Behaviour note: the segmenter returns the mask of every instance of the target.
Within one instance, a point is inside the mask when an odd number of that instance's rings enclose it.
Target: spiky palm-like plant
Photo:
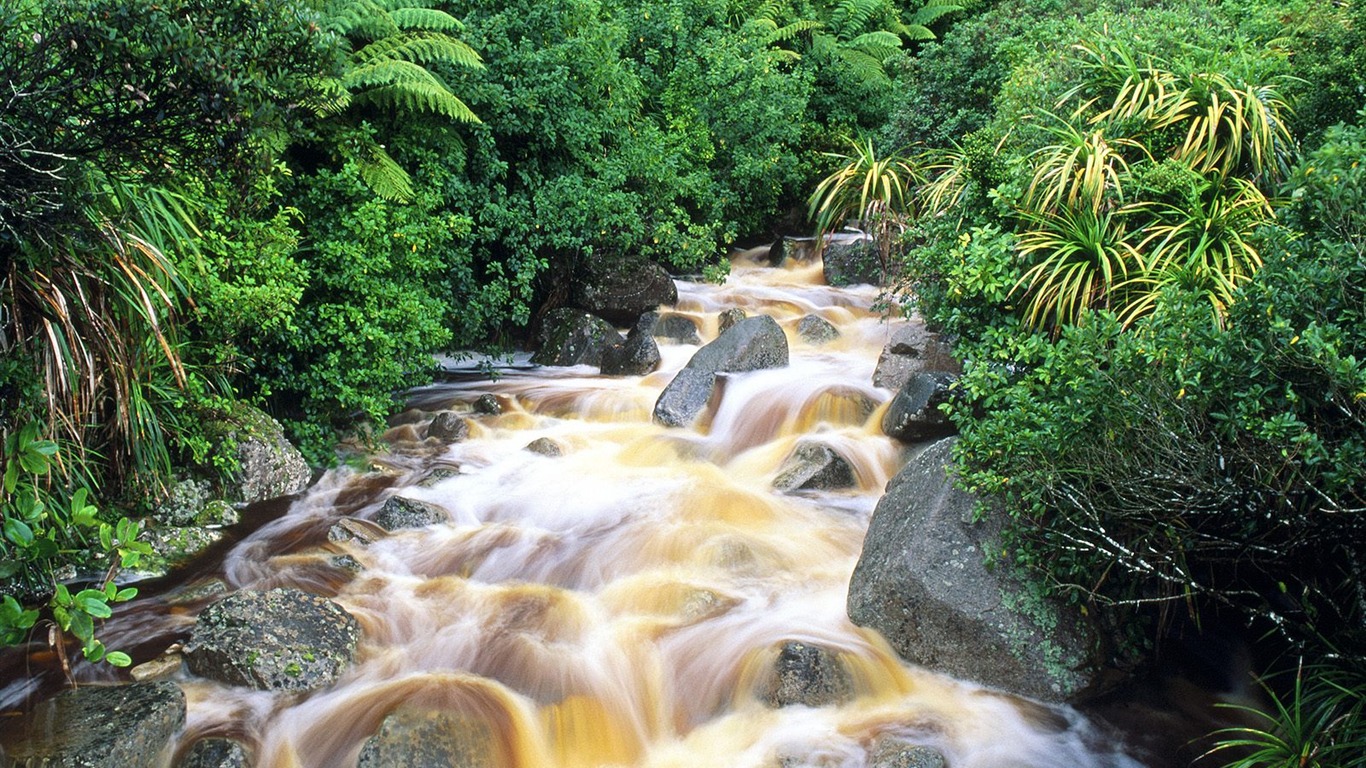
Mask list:
[[[484,66],[478,53],[456,36],[464,27],[458,19],[422,0],[333,0],[322,5],[321,14],[324,27],[346,42],[345,64],[338,76],[316,83],[316,107],[320,113],[347,124],[358,119],[360,110],[367,107],[398,113],[429,113],[459,122],[479,122],[478,117],[429,66],[440,65],[474,69]],[[411,177],[375,138],[360,134],[355,146],[337,146],[358,163],[363,180],[382,198],[405,202],[414,196]]]
[[[923,174],[914,161],[897,153],[879,156],[871,138],[864,137],[857,140],[849,139],[850,153],[825,153],[827,157],[843,161],[842,165],[821,181],[809,199],[808,217],[815,220],[818,245],[831,232],[851,218],[857,219],[877,244],[884,273],[889,265],[893,243],[904,229],[912,192],[925,181]]]

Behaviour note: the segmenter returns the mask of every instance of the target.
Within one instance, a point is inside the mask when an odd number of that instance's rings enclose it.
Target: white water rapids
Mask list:
[[[400,706],[454,711],[494,733],[494,764],[512,767],[771,768],[868,766],[873,741],[890,736],[935,748],[953,768],[1136,767],[1069,708],[1044,708],[935,674],[900,661],[881,636],[850,624],[845,611],[846,590],[873,506],[905,458],[904,447],[882,435],[878,425],[890,393],[870,385],[877,356],[890,334],[886,320],[872,310],[876,289],[824,287],[818,265],[771,269],[739,264],[725,286],[680,283],[678,311],[697,320],[705,340],[716,337],[718,312],[732,306],[772,316],[786,329],[793,355],[790,367],[728,376],[720,399],[698,429],[669,429],[650,423],[655,398],[697,347],[664,344],[661,370],[644,377],[606,378],[589,368],[515,370],[498,379],[436,385],[413,394],[415,407],[390,432],[394,453],[374,457],[369,469],[338,468],[230,553],[225,569],[231,588],[298,587],[331,595],[363,625],[358,661],[334,686],[305,696],[256,692],[181,676],[190,703],[185,739],[228,733],[252,745],[262,768],[350,766],[386,715]],[[756,695],[783,644],[791,640],[831,649],[851,672],[857,697],[842,706],[769,708]],[[450,512],[450,524],[400,531],[369,545],[338,542],[291,552],[344,515],[369,518],[393,494],[438,504]],[[770,485],[799,440],[814,437],[838,450],[856,470],[858,489],[782,494]],[[432,412],[445,408],[470,412],[470,439],[438,449],[418,440]],[[803,315],[817,314],[841,329],[842,337],[821,347],[803,342],[794,329]],[[340,553],[354,557],[364,569],[348,581],[327,565]],[[472,413],[472,402],[493,393],[505,407],[496,417]],[[561,445],[564,455],[549,458],[524,449],[543,436]],[[363,491],[378,473],[392,477],[377,495]],[[456,470],[432,482],[434,467]]]

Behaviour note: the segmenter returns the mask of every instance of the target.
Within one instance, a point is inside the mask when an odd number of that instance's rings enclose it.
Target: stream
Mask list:
[[[834,288],[824,285],[819,263],[772,268],[738,261],[726,285],[679,283],[678,312],[695,320],[704,342],[717,336],[717,313],[732,307],[775,318],[789,336],[790,366],[729,376],[698,427],[680,430],[651,423],[655,399],[699,346],[662,342],[660,370],[642,377],[601,378],[595,368],[508,368],[493,380],[472,373],[414,391],[386,435],[392,448],[361,465],[331,470],[276,517],[227,550],[215,575],[233,589],[294,587],[331,597],[359,620],[363,631],[357,663],[330,688],[300,696],[229,687],[179,673],[189,706],[183,745],[205,735],[228,735],[248,743],[262,768],[351,766],[386,715],[400,706],[452,711],[492,736],[493,765],[528,767],[772,768],[873,766],[874,745],[886,737],[932,747],[954,768],[1139,768],[1113,741],[1071,708],[1040,706],[901,662],[883,638],[848,621],[846,592],[874,506],[909,452],[878,428],[890,393],[871,385],[877,357],[891,334],[873,287]],[[855,695],[841,705],[770,707],[761,697],[782,646],[793,641],[829,650],[849,669]],[[856,489],[779,493],[771,485],[799,441],[816,434],[854,467]],[[395,532],[370,544],[328,541],[327,530],[342,517],[371,518],[392,494],[433,503],[449,511],[451,523]],[[167,608],[209,581],[199,578],[110,623],[111,647],[188,634],[196,610]],[[420,440],[431,414],[445,408],[469,416],[470,438],[448,446]],[[840,338],[816,347],[796,334],[798,320],[815,313],[840,329]],[[477,398],[492,394],[503,408],[496,416],[474,413]],[[563,453],[548,457],[525,448],[543,437]],[[360,563],[358,575],[337,566],[340,554]]]

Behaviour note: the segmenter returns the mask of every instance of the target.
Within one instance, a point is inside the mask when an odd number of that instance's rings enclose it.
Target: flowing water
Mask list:
[[[715,338],[718,311],[735,306],[774,317],[788,332],[793,361],[787,368],[727,376],[702,425],[688,431],[651,424],[653,401],[697,346],[663,344],[661,370],[640,378],[603,378],[590,368],[514,369],[493,381],[472,377],[419,390],[389,433],[394,449],[364,467],[333,470],[275,519],[232,549],[220,574],[232,589],[292,586],[331,596],[358,619],[364,629],[357,664],[332,687],[305,697],[257,692],[181,677],[190,704],[184,743],[206,734],[228,734],[250,743],[265,768],[353,766],[364,741],[399,706],[451,711],[489,734],[500,765],[530,768],[866,766],[875,740],[890,736],[938,749],[953,768],[1138,766],[1102,739],[1076,712],[1024,702],[904,664],[878,634],[852,626],[845,613],[846,590],[870,515],[887,481],[906,460],[906,448],[883,436],[877,426],[890,393],[869,383],[890,327],[872,308],[876,289],[823,286],[818,265],[771,269],[738,263],[726,286],[681,283],[677,311],[696,319],[704,339]],[[851,671],[856,697],[840,706],[770,708],[757,693],[770,683],[779,649],[791,640],[828,649]],[[400,531],[370,544],[327,542],[326,530],[343,516],[370,518],[394,494],[440,505],[450,513],[450,524]],[[857,489],[783,494],[770,486],[796,444],[813,437],[833,447],[855,467]],[[504,406],[499,416],[470,414],[471,437],[448,447],[419,440],[432,411],[467,410],[483,394],[494,394]],[[193,616],[163,611],[124,625],[125,643],[140,634],[186,630]],[[794,330],[805,314],[817,314],[841,329],[842,337],[824,346],[807,345]],[[524,450],[536,438],[550,438],[564,450],[555,458]],[[354,578],[336,564],[343,553],[364,566]]]

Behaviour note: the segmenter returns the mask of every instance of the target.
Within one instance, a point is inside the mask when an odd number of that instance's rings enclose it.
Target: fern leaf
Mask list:
[[[866,83],[881,85],[890,84],[890,80],[883,67],[883,60],[856,48],[841,46],[835,50],[840,59],[851,69],[855,76]]]
[[[927,26],[952,13],[963,10],[962,6],[950,4],[943,4],[930,2],[915,11],[909,16],[908,25],[913,25]]]
[[[775,30],[771,42],[784,42],[795,38],[806,32],[824,27],[821,22],[814,20],[799,20]]]
[[[401,111],[419,111],[438,114],[460,122],[479,123],[479,119],[468,106],[445,87],[417,81],[400,81],[387,85],[368,89],[355,96],[355,101]]]
[[[379,39],[402,32],[394,22],[386,8],[373,0],[335,0],[326,6],[322,14],[322,24],[325,29],[346,38]]]
[[[899,23],[895,25],[895,31],[898,35],[907,40],[916,41],[931,40],[936,39],[936,35],[928,27],[917,24],[905,24]]]
[[[338,78],[309,78],[304,81],[308,90],[302,101],[303,105],[318,115],[324,117],[340,114],[349,106],[351,94]]]
[[[414,193],[411,176],[388,153],[384,148],[370,141],[366,146],[362,147],[356,159],[360,175],[367,185],[380,197],[395,202],[407,202],[412,200]]]
[[[418,82],[444,88],[445,86],[428,70],[416,63],[388,58],[384,58],[362,64],[351,69],[343,75],[342,82],[345,87],[354,92],[374,87],[391,85],[400,82]]]
[[[882,62],[900,50],[902,43],[901,38],[894,33],[883,30],[877,30],[860,35],[848,43],[847,47],[864,52]]]
[[[831,14],[830,25],[842,39],[849,39],[857,36],[878,11],[883,9],[883,0],[841,0]]]
[[[374,41],[354,53],[353,60],[359,64],[385,58],[421,64],[440,62],[470,68],[482,68],[482,59],[476,51],[463,41],[441,33],[411,32]]]
[[[435,9],[422,7],[411,7],[392,10],[388,14],[398,28],[405,30],[421,30],[437,32],[451,32],[458,33],[464,31],[464,25],[460,20],[443,11]]]

